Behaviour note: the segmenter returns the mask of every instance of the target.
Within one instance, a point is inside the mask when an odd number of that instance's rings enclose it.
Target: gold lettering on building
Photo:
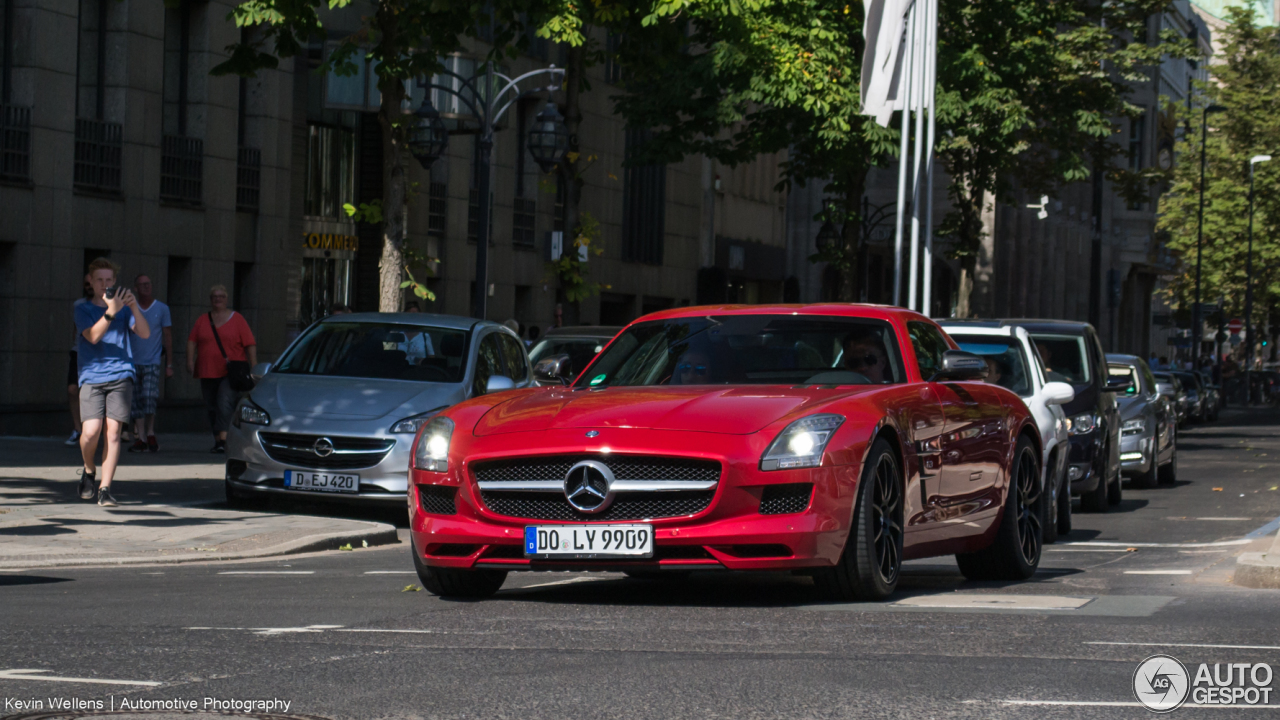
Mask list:
[[[304,233],[303,246],[307,248],[321,250],[336,250],[359,251],[359,236],[324,233]]]

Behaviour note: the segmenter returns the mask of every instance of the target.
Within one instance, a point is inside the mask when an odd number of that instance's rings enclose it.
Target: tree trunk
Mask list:
[[[580,223],[580,207],[583,183],[579,176],[580,158],[579,130],[582,120],[580,97],[585,68],[585,47],[580,45],[568,49],[564,79],[565,97],[564,117],[569,136],[568,156],[561,162],[559,171],[565,190],[562,252],[567,253],[578,253],[575,243]],[[557,303],[561,304],[565,325],[578,323],[580,312],[579,303],[565,300],[563,288],[557,288]]]
[[[405,168],[402,162],[404,138],[393,125],[401,117],[404,94],[404,84],[397,79],[379,80],[381,101],[378,117],[382,132],[382,146],[384,175],[382,211],[383,217],[383,244],[379,267],[379,312],[400,312],[403,308],[404,291],[400,287],[403,278],[404,262],[402,250],[405,236],[407,210],[406,205],[407,182]],[[377,23],[386,38],[396,34],[396,25],[394,16],[385,4],[378,7]]]
[[[865,239],[861,237],[863,224],[861,201],[865,192],[866,170],[851,173],[845,183],[844,204],[844,222],[842,228],[842,241],[843,252],[847,262],[846,276],[842,279],[839,298],[844,302],[853,302],[857,301],[860,284],[858,280],[860,271],[859,252],[861,244]]]
[[[996,200],[991,192],[978,192],[976,197],[980,223],[979,234],[972,278],[972,292],[969,304],[973,317],[990,318],[995,316],[994,297],[994,267],[996,220]]]

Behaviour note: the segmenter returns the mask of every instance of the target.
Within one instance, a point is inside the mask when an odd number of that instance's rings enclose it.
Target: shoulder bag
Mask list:
[[[246,392],[253,389],[255,384],[251,376],[251,368],[247,361],[229,359],[220,338],[216,325],[215,326],[211,311],[207,316],[213,335],[226,364],[229,383],[233,390],[239,392]]]

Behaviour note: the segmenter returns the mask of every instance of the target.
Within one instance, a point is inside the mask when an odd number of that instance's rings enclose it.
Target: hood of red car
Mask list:
[[[781,418],[810,406],[828,402],[834,394],[847,395],[849,390],[834,392],[830,389],[804,388],[780,388],[771,386],[722,388],[626,387],[571,391],[558,389],[524,394],[493,407],[476,425],[474,433],[479,436],[553,429],[617,427],[736,434],[750,434]]]

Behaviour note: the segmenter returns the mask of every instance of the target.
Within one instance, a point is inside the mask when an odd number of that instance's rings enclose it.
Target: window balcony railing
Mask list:
[[[11,181],[30,182],[30,108],[16,105],[0,105],[0,178]]]
[[[195,205],[201,204],[202,199],[203,157],[203,143],[201,139],[181,136],[165,135],[162,140],[162,155],[160,197],[162,201]]]
[[[236,209],[240,211],[251,212],[257,212],[260,206],[261,186],[261,151],[255,148],[239,147],[237,161]]]
[[[74,185],[78,189],[109,193],[118,193],[121,187],[122,139],[122,124],[78,118],[76,124],[74,175]]]

